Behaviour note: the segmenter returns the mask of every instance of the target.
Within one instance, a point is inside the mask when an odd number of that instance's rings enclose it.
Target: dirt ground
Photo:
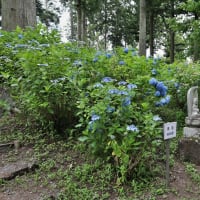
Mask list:
[[[47,186],[44,187],[42,184],[37,184],[30,178],[29,173],[34,173],[34,171],[31,171],[21,176],[18,181],[18,177],[8,181],[4,184],[0,184],[0,200],[36,200],[53,199],[59,191],[56,189],[52,189],[55,182],[49,182]],[[173,167],[170,171],[170,188],[166,192],[156,196],[156,200],[200,200],[200,187],[199,183],[194,182],[186,171],[185,164],[179,161],[176,161]],[[25,160],[29,162],[33,159],[33,149],[30,147],[22,147],[16,155],[14,150],[5,153],[0,153],[0,167],[2,167],[15,162],[19,160]],[[114,194],[113,197],[109,197],[110,200],[121,200],[118,198]],[[197,166],[198,171],[200,174],[200,167]],[[79,159],[78,155],[76,159]],[[150,200],[152,198],[147,198]]]

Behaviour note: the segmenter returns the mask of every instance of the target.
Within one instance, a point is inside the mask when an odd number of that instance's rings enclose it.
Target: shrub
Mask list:
[[[49,128],[53,129],[60,134],[68,135],[75,130],[79,133],[79,139],[90,147],[91,152],[112,162],[115,167],[118,177],[118,182],[122,183],[131,178],[136,178],[145,176],[150,173],[156,164],[158,156],[158,151],[162,143],[162,132],[161,123],[169,121],[178,121],[182,126],[186,112],[186,97],[187,91],[192,85],[199,84],[199,65],[180,63],[175,63],[171,65],[166,64],[164,60],[148,58],[147,59],[137,56],[135,49],[122,48],[118,48],[108,52],[102,51],[97,51],[78,42],[70,43],[60,43],[59,34],[55,31],[49,32],[46,28],[39,26],[35,29],[29,28],[24,31],[18,28],[15,32],[1,32],[0,37],[0,82],[7,88],[9,87],[12,97],[23,113],[28,118],[34,121],[44,129]]]

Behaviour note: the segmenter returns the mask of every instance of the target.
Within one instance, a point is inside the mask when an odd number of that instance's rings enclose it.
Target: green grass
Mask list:
[[[189,163],[185,163],[187,173],[188,173],[192,180],[200,186],[200,174],[197,169],[196,169],[194,164]]]
[[[24,128],[24,126],[17,126],[13,127],[12,123],[16,124],[17,122],[13,120],[11,124],[8,120],[2,124],[5,128],[3,134],[0,134],[0,141],[7,142],[15,140],[19,140],[23,147],[27,147],[33,149],[32,154],[26,154],[32,159],[36,159],[40,166],[33,172],[25,174],[27,175],[17,177],[12,181],[6,181],[0,180],[0,188],[10,188],[14,187],[19,188],[28,188],[30,181],[33,188],[40,186],[51,191],[56,195],[58,200],[106,200],[114,199],[125,200],[155,200],[159,197],[166,198],[169,192],[174,193],[174,192],[166,188],[164,176],[165,172],[161,163],[157,166],[161,176],[150,180],[131,180],[122,185],[117,185],[117,176],[116,171],[112,168],[112,164],[104,160],[95,158],[89,152],[86,145],[74,140],[74,138],[68,138],[68,141],[51,134],[47,137],[41,130]],[[187,163],[186,168],[187,172],[195,183],[200,183],[200,175],[197,171],[194,165]],[[16,159],[16,155],[9,152],[6,158],[8,162],[14,162]],[[48,194],[45,199],[48,200]]]

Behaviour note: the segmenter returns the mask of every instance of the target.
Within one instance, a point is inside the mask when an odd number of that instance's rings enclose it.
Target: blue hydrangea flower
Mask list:
[[[137,88],[137,86],[138,85],[134,84],[131,83],[127,85],[127,87],[129,90]]]
[[[65,77],[61,77],[53,80],[50,80],[51,83],[56,84],[60,82],[61,81],[63,81],[67,78]]]
[[[117,89],[111,89],[107,92],[110,94],[119,94],[121,92]]]
[[[108,53],[106,53],[106,58],[111,58],[112,56],[112,54]]]
[[[162,91],[164,87],[165,86],[163,82],[157,82],[156,87],[156,88],[158,91]]]
[[[157,71],[154,67],[151,71],[152,75],[157,75]]]
[[[170,101],[170,99],[171,99],[169,95],[168,94],[165,98],[167,105]]]
[[[167,102],[165,98],[162,98],[160,101],[161,105],[163,105],[167,104]]]
[[[100,83],[96,83],[96,85],[95,83],[93,87],[96,88],[103,88],[104,86]]]
[[[156,91],[154,95],[157,97],[160,97],[161,95],[160,91]]]
[[[115,110],[115,108],[110,106],[108,106],[106,110],[106,112],[111,113],[113,113]]]
[[[128,48],[124,48],[124,53],[128,53],[129,49]]]
[[[160,94],[163,98],[167,93],[167,90],[166,89],[162,89],[160,92]]]
[[[155,78],[151,78],[149,81],[149,84],[155,86],[156,86],[158,82]]]
[[[95,114],[93,114],[91,118],[92,121],[96,121],[100,119],[100,116]]]
[[[131,105],[131,98],[129,97],[125,97],[127,98],[124,98],[122,102],[122,106],[127,106]]]
[[[153,60],[153,65],[156,65],[157,63],[157,59],[155,57]]]
[[[21,34],[19,34],[18,37],[19,39],[23,39],[24,36]]]
[[[93,57],[93,62],[97,62],[98,60],[98,58],[96,56],[94,59]]]
[[[19,49],[24,48],[28,48],[30,46],[26,44],[17,44],[16,43],[15,48],[21,48]]]
[[[9,43],[7,43],[4,45],[8,48],[12,48],[12,45]]]
[[[109,82],[113,82],[115,80],[110,77],[105,77],[100,81],[103,82],[108,83]]]
[[[161,102],[157,102],[156,101],[155,106],[158,107],[162,106]]]
[[[120,81],[119,80],[118,85],[126,85],[128,83],[125,81]]]
[[[156,121],[161,121],[162,119],[158,116],[160,115],[155,115],[154,117],[153,115],[153,120]]]
[[[127,131],[138,132],[138,128],[133,124],[131,125],[127,125],[126,131],[127,129]]]
[[[121,95],[128,95],[128,92],[121,90],[119,90],[118,94]]]
[[[125,62],[121,60],[120,62],[119,60],[119,65],[125,65]]]
[[[174,83],[174,87],[177,89],[179,89],[180,85],[179,83]]]
[[[55,85],[59,82],[56,78],[55,80],[50,80],[51,83]]]
[[[82,66],[82,62],[79,60],[75,60],[73,64],[75,66],[81,67]]]
[[[168,90],[167,86],[165,86],[163,82],[158,82],[156,85],[157,92],[158,90],[160,92],[160,96],[165,96],[167,94],[167,90]]]
[[[93,127],[94,123],[93,122],[95,121],[90,121],[88,126],[88,130],[91,131],[93,130]]]

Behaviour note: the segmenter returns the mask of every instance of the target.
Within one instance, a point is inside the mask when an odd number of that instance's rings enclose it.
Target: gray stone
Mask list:
[[[35,161],[31,162],[21,161],[19,161],[15,163],[12,163],[3,167],[0,167],[0,179],[6,180],[10,180],[14,178],[19,175],[22,175],[27,172],[32,171],[36,168],[38,167],[38,166]]]
[[[14,142],[12,142],[8,143],[0,144],[0,151],[1,153],[6,152],[13,149],[14,147]]]
[[[187,105],[188,115],[185,120],[186,125],[191,126],[193,126],[200,127],[200,112],[198,106],[198,86],[194,86],[196,87],[192,87],[188,90],[187,95]]]
[[[14,140],[16,141],[12,142],[0,144],[0,152],[3,153],[7,152],[14,149],[15,147],[15,153],[18,153],[20,146],[20,142],[18,140]]]
[[[184,137],[188,137],[186,138],[193,137],[200,138],[200,128],[196,127],[184,127],[183,132]]]
[[[193,163],[197,165],[200,165],[200,139],[194,138],[184,138],[180,140],[178,146],[178,153],[180,157],[183,161],[185,161]]]

